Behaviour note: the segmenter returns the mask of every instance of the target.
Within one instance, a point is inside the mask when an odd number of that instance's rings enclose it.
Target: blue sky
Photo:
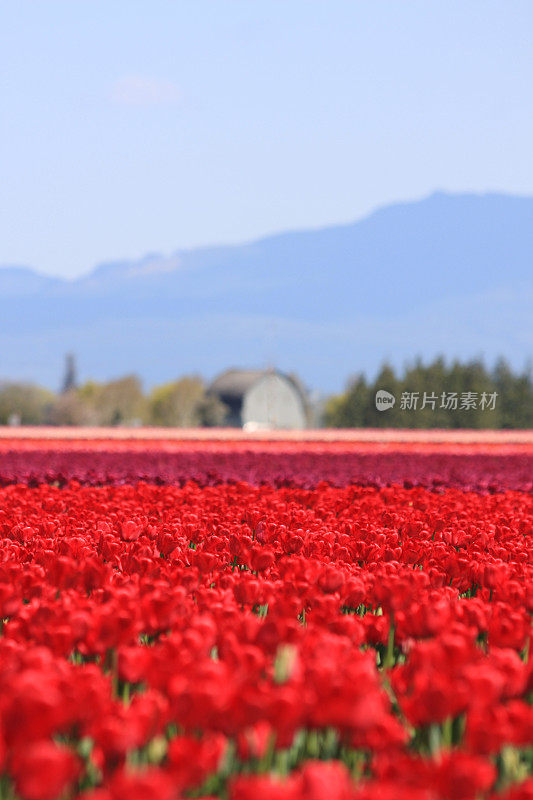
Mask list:
[[[533,106],[531,102],[533,6],[530,0],[219,0],[71,0],[36,3],[22,0],[3,5],[0,14],[0,264],[26,264],[56,275],[73,276],[88,271],[98,262],[199,245],[247,240],[273,231],[319,226],[356,219],[381,204],[424,196],[437,189],[533,194]]]

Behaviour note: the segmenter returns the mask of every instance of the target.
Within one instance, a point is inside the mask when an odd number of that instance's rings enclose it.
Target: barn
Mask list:
[[[276,370],[231,369],[222,373],[214,380],[209,388],[209,393],[222,401],[228,409],[224,425],[231,427],[241,427],[248,430],[289,429],[302,429],[307,427],[307,413],[306,398],[304,392],[295,379]]]

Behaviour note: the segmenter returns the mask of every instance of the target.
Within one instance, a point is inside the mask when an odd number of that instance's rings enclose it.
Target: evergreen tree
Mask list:
[[[366,406],[363,412],[363,418],[365,426],[370,427],[397,427],[401,426],[402,413],[399,407],[399,398],[401,385],[396,376],[393,368],[388,362],[384,362],[379,371],[372,385],[371,389],[367,394],[367,399]],[[393,395],[396,399],[394,406],[385,411],[377,410],[375,400],[376,394],[379,390],[383,390]]]
[[[356,428],[366,425],[364,418],[364,414],[369,402],[369,396],[370,390],[365,378],[362,374],[354,377],[350,382],[345,393],[341,395],[330,397],[326,404],[324,415],[325,425],[328,427],[341,427],[339,428],[352,427]]]
[[[77,385],[77,374],[75,358],[74,354],[68,353],[65,358],[65,372],[62,386],[61,393],[65,394],[76,389]]]

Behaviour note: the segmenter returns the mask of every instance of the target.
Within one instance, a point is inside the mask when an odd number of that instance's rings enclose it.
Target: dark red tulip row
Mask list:
[[[511,489],[533,491],[533,447],[495,447],[484,453],[474,452],[472,448],[456,446],[446,450],[393,444],[372,446],[360,444],[334,443],[314,443],[310,446],[291,442],[255,443],[231,442],[156,442],[140,447],[144,443],[113,442],[54,442],[12,443],[0,441],[0,486],[15,483],[34,485],[45,482],[63,485],[74,479],[88,485],[135,483],[138,479],[172,486],[192,479],[202,485],[218,485],[224,482],[245,481],[253,485],[294,486],[313,488],[324,482],[341,487],[355,483],[378,487],[394,484],[432,488],[453,487],[476,491],[492,492]]]

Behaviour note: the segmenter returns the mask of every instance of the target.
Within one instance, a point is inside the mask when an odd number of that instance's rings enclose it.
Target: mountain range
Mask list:
[[[298,374],[310,386],[323,391],[339,390],[348,376],[363,370],[372,375],[385,358],[398,366],[416,356],[484,357],[489,364],[499,354],[520,368],[533,351],[533,198],[496,194],[451,194],[438,192],[422,200],[389,205],[354,223],[311,230],[287,232],[239,245],[180,250],[170,255],[149,254],[140,259],[107,263],[74,280],[49,277],[25,266],[0,266],[0,379],[32,380],[56,389],[60,383],[65,352],[75,352],[81,378],[107,379],[136,371],[149,385],[194,372],[209,378],[229,366],[274,366]]]

